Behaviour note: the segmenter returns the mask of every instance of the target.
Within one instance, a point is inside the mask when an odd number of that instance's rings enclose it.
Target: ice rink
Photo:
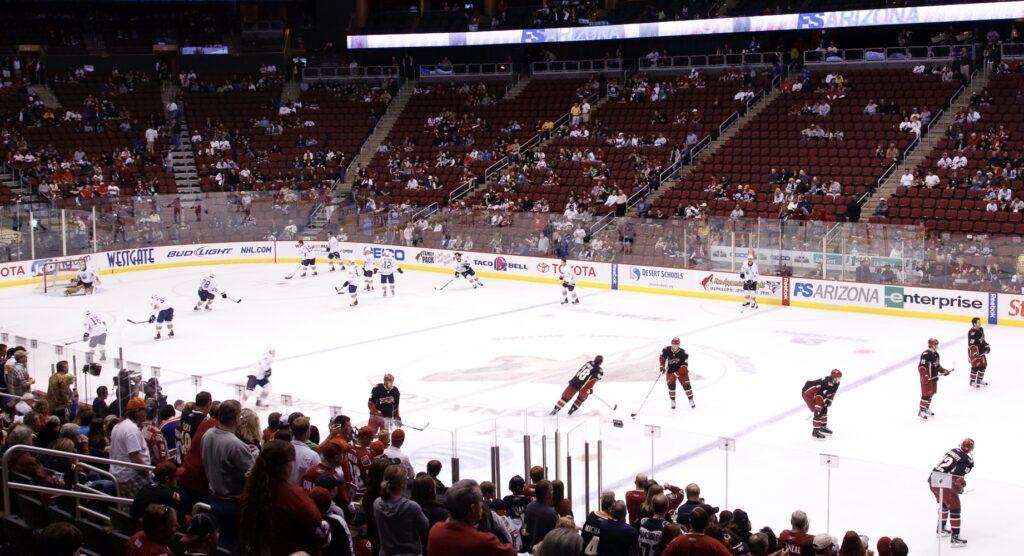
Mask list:
[[[66,298],[23,287],[0,289],[5,334],[59,345],[81,338],[84,309],[99,311],[110,323],[111,358],[122,347],[126,360],[148,374],[156,366],[169,399],[191,399],[199,388],[230,397],[266,346],[277,348],[272,381],[276,409],[305,411],[325,434],[329,406],[339,406],[361,426],[370,389],[387,371],[395,375],[405,421],[428,429],[409,432],[406,448],[418,470],[434,457],[444,462],[446,483],[452,455],[459,456],[462,478],[490,479],[491,445],[500,445],[502,492],[510,476],[524,473],[524,434],[530,434],[531,463],[548,465],[550,478],[568,475],[566,456],[572,461],[573,499],[579,523],[585,506],[584,442],[590,442],[590,505],[597,503],[597,440],[603,449],[602,483],[622,498],[638,471],[673,485],[699,483],[709,504],[748,511],[756,528],[784,529],[794,508],[809,512],[813,531],[841,537],[850,528],[870,537],[872,545],[882,535],[904,537],[914,554],[936,553],[935,504],[926,483],[930,469],[966,436],[976,440],[975,467],[963,496],[963,535],[977,554],[1009,553],[1020,543],[1014,532],[1024,487],[1017,465],[1022,459],[1019,419],[1011,412],[1024,381],[1018,370],[1021,329],[985,326],[991,348],[987,390],[968,388],[967,323],[887,317],[766,305],[741,314],[739,303],[582,288],[580,305],[562,305],[559,286],[484,278],[485,287],[474,291],[462,279],[437,292],[449,275],[414,272],[397,275],[398,297],[360,291],[358,308],[333,290],[344,278],[320,265],[320,276],[283,280],[295,266],[266,264],[184,268],[107,275],[95,296]],[[679,409],[671,411],[664,381],[659,381],[636,420],[630,419],[657,378],[658,353],[676,335],[689,354],[697,408],[688,408],[681,387]],[[834,367],[845,375],[828,420],[836,435],[825,441],[814,440],[800,390],[806,380],[824,377]],[[579,415],[546,417],[574,371],[596,354],[604,355],[606,375]],[[939,338],[943,364],[957,370],[941,380],[932,407],[937,416],[925,423],[916,418],[919,389],[916,362],[929,337]],[[127,323],[149,318],[148,298],[156,292],[169,298],[176,310],[174,339],[153,340],[153,326]],[[212,312],[193,312],[199,280],[210,268],[237,304],[218,298]],[[55,356],[44,347],[31,357],[40,388]],[[84,398],[91,400],[96,386],[110,383],[112,360],[100,378],[80,379]],[[735,452],[719,449],[719,437],[734,439]],[[821,464],[821,453],[836,455],[834,469]]]

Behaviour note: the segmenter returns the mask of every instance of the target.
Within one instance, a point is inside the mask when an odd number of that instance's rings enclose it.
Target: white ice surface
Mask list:
[[[558,286],[484,279],[486,287],[474,291],[463,279],[438,292],[448,275],[412,272],[397,276],[398,297],[381,298],[380,290],[359,293],[360,305],[350,309],[348,296],[333,293],[343,276],[320,267],[320,276],[284,280],[292,265],[216,266],[218,281],[240,304],[217,298],[214,312],[192,312],[203,267],[106,275],[97,296],[67,298],[37,293],[29,287],[0,289],[3,331],[55,344],[81,338],[81,315],[87,307],[108,316],[112,354],[123,347],[126,360],[160,368],[169,398],[190,399],[199,388],[213,391],[218,398],[230,395],[266,346],[276,347],[273,393],[293,395],[293,408],[312,413],[325,433],[328,405],[340,406],[361,425],[369,389],[386,371],[394,374],[402,394],[402,415],[409,423],[431,426],[421,433],[410,430],[406,448],[418,470],[431,458],[443,459],[447,473],[454,443],[464,478],[489,479],[490,446],[496,437],[501,448],[501,490],[513,474],[524,474],[523,433],[531,433],[532,464],[542,463],[541,437],[546,435],[549,476],[566,476],[566,449],[573,459],[574,501],[578,517],[584,512],[583,441],[591,442],[591,505],[597,494],[597,439],[604,445],[603,484],[622,497],[636,471],[652,471],[652,443],[644,424],[661,426],[653,443],[654,476],[664,483],[699,483],[709,503],[748,510],[756,527],[787,528],[789,513],[800,507],[811,515],[813,533],[826,530],[839,537],[852,528],[874,540],[883,535],[904,537],[915,554],[936,553],[935,504],[926,484],[928,472],[944,453],[969,435],[977,442],[976,464],[963,499],[963,535],[978,554],[1009,553],[1016,544],[1016,503],[1024,492],[1021,474],[1020,420],[1011,410],[1024,381],[1013,365],[1020,361],[1022,330],[988,325],[985,332],[993,348],[985,391],[968,389],[967,324],[768,306],[742,314],[738,303],[581,288],[581,305],[563,307]],[[679,409],[671,411],[664,383],[659,381],[636,421],[630,419],[655,381],[658,353],[672,336],[680,336],[689,355],[697,408],[690,409],[679,387]],[[605,356],[606,375],[594,393],[619,409],[614,411],[592,396],[579,416],[544,417],[579,364],[599,353]],[[804,381],[822,376],[839,367],[845,376],[829,417],[835,436],[824,442],[812,440],[809,414],[799,395]],[[916,416],[919,393],[916,362],[929,337],[938,337],[944,365],[957,370],[940,381],[933,420],[921,423]],[[154,341],[152,326],[126,322],[149,318],[148,298],[155,292],[169,297],[176,310],[176,339]],[[41,388],[52,356],[40,353],[34,360]],[[109,384],[110,364],[102,377],[81,385],[90,400],[97,384]],[[839,465],[830,471],[819,462],[819,453],[837,454]],[[718,437],[736,438],[736,451],[727,453],[718,449]],[[562,436],[556,467],[555,428]],[[626,421],[622,429],[611,426],[612,418]],[[205,377],[196,388],[188,375]]]

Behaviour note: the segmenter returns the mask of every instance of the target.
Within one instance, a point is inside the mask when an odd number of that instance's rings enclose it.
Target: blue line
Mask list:
[[[546,302],[543,303],[457,321],[398,333],[387,336],[378,337],[347,344],[338,345],[278,359],[275,362],[288,361],[368,344],[400,338],[425,332],[429,332],[446,328],[531,310],[547,306],[557,304],[557,302]],[[245,365],[212,372],[201,376],[205,378],[236,371],[249,369],[252,365]],[[192,380],[190,378],[181,378],[161,383],[167,386]],[[599,291],[585,297],[591,297],[607,293],[607,291]]]
[[[733,433],[726,437],[735,440],[794,415],[806,411],[806,406],[799,405],[755,423]],[[716,440],[703,445],[659,463],[654,466],[654,472],[666,470],[707,452],[718,448],[720,441]],[[920,356],[913,356],[853,382],[845,391],[851,391],[868,384],[898,369],[903,368],[918,360]],[[632,485],[632,478],[624,478],[613,484],[613,488],[604,486],[604,490],[612,490],[626,486]],[[957,340],[950,340],[954,344]]]

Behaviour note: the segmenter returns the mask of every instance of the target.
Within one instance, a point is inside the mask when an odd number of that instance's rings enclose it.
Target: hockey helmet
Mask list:
[[[297,246],[298,245],[304,245],[304,240],[300,240],[302,239],[298,240]]]
[[[960,446],[961,450],[968,453],[972,452],[974,448],[975,444],[974,440],[970,438],[965,438],[962,442]]]
[[[671,340],[671,344],[674,345],[680,345],[681,342],[679,337],[673,337]]]
[[[454,255],[456,259],[461,258],[462,254],[461,252],[455,252]]]
[[[266,349],[266,353],[270,354],[272,356],[276,355],[276,352],[274,347],[272,347],[268,346]]]
[[[363,255],[368,255],[372,254],[373,251],[371,247],[367,246],[368,247],[364,247],[363,253],[365,254]]]
[[[389,373],[384,375],[383,380],[384,384],[389,382],[393,383],[394,382],[394,378],[392,374]]]
[[[748,255],[746,260],[747,260],[748,265],[753,264],[754,260],[754,259],[753,255]]]
[[[835,381],[840,381],[842,377],[842,373],[841,371],[837,369],[833,369],[830,374],[830,378]]]
[[[207,277],[212,279],[215,278],[215,274],[214,272],[210,272]]]
[[[939,341],[935,338],[930,338],[928,341],[928,347],[930,348],[937,347],[939,343]]]
[[[92,315],[92,310],[90,309],[86,309],[84,313],[87,317],[88,316]]]

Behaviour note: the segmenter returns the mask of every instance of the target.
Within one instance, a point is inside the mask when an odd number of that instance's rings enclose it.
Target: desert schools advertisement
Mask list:
[[[612,287],[619,290],[733,300],[741,298],[743,294],[743,282],[738,273],[684,269],[673,269],[654,267],[627,265],[614,265]],[[759,302],[774,304],[781,304],[783,287],[781,278],[762,275],[758,282],[757,294]]]

